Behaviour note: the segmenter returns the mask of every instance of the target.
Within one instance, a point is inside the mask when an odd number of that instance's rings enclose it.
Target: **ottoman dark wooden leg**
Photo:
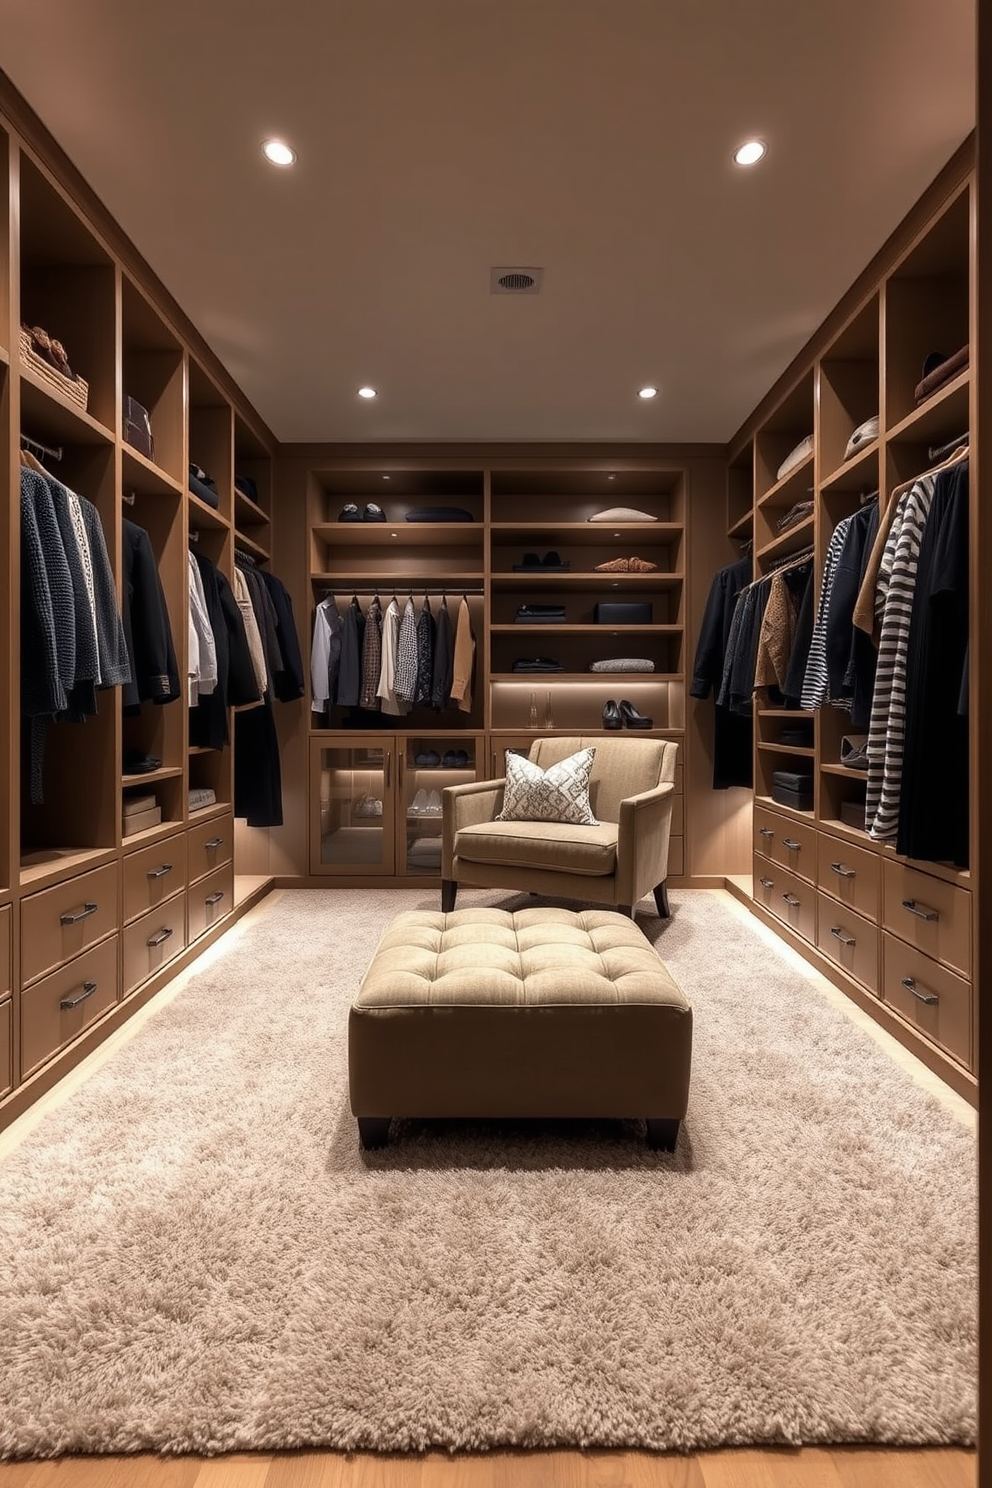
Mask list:
[[[384,1147],[388,1141],[391,1117],[367,1117],[359,1116],[357,1120],[361,1147],[366,1150]]]
[[[450,880],[442,880],[441,889],[441,909],[443,913],[448,913],[453,911],[455,906],[457,890],[457,885],[456,881]]]
[[[667,891],[667,884],[664,882],[658,885],[653,890],[658,916],[664,919],[669,918],[671,914]]]
[[[647,1118],[647,1144],[651,1149],[674,1152],[677,1142],[680,1125],[679,1119],[657,1119]]]

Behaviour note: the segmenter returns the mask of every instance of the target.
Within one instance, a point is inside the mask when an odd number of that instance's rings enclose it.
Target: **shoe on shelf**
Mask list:
[[[361,519],[367,522],[385,522],[386,518],[385,514],[381,507],[374,503],[368,503],[365,508]]]
[[[602,572],[615,573],[628,572],[630,567],[630,560],[626,558],[617,558],[594,566],[596,572]]]
[[[610,730],[620,730],[623,725],[620,710],[616,701],[610,698],[603,707],[603,728]]]
[[[434,768],[441,764],[441,757],[435,750],[427,750],[417,754],[415,758],[415,766],[422,768]]]
[[[413,798],[408,808],[408,815],[421,815],[426,813],[428,805],[428,792],[424,789],[418,789]]]
[[[639,557],[631,557],[628,561],[628,571],[642,573],[651,572],[657,570],[657,565],[649,560],[645,560]]]
[[[619,709],[623,722],[628,728],[649,729],[653,727],[653,719],[640,713],[628,700],[620,699],[619,704]]]
[[[454,750],[447,750],[443,757],[441,763],[444,768],[455,768],[458,764],[457,752]]]
[[[424,816],[436,816],[440,817],[442,810],[441,796],[439,790],[432,790],[427,793],[427,801],[423,811]]]
[[[358,507],[355,503],[348,503],[343,508],[337,520],[340,522],[350,522],[362,520]]]
[[[455,767],[460,768],[468,768],[470,764],[468,752],[462,749],[455,750]]]

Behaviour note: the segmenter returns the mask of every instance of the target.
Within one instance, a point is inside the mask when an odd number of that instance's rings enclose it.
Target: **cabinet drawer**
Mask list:
[[[123,864],[123,897],[125,922],[132,920],[171,897],[185,888],[186,843],[184,834],[180,833],[125,857]]]
[[[682,837],[684,833],[684,798],[681,794],[677,794],[672,797],[673,803],[671,829],[672,836]]]
[[[117,1001],[119,988],[118,957],[120,940],[114,935],[20,993],[21,1049],[21,1074],[22,1080],[75,1038]]]
[[[187,897],[188,913],[188,943],[230,913],[233,907],[233,864],[227,864],[189,888]]]
[[[681,836],[672,836],[669,841],[668,876],[674,877],[683,875],[685,871],[684,840]]]
[[[817,846],[817,885],[823,892],[868,919],[877,922],[880,902],[880,859],[878,854],[820,833]]]
[[[756,853],[753,860],[753,893],[755,902],[761,905],[796,933],[813,945],[815,938],[815,891],[809,883]]]
[[[186,895],[181,893],[160,906],[154,908],[128,926],[123,933],[124,952],[123,957],[124,978],[123,987],[125,996],[179,954],[186,946]]]
[[[13,1082],[12,1015],[12,999],[8,997],[0,1003],[0,1098],[11,1089]]]
[[[226,814],[188,830],[187,841],[188,882],[192,884],[199,878],[231,860],[233,856],[233,817]]]
[[[835,902],[825,894],[819,893],[817,903],[817,948],[850,976],[873,993],[877,994],[879,986],[879,950],[877,926],[846,907]]]
[[[969,977],[971,972],[971,893],[967,890],[895,862],[883,861],[883,919],[885,928],[934,959]]]
[[[25,984],[82,952],[118,926],[118,867],[112,863],[27,897],[21,902],[21,984]]]
[[[754,849],[764,857],[810,882],[816,878],[816,829],[781,816],[762,807],[756,807],[754,811]]]
[[[968,982],[890,934],[883,933],[883,1000],[931,1040],[963,1063],[970,1066],[972,1057],[972,988]]]
[[[13,912],[10,905],[0,908],[0,998],[12,990],[13,981],[12,976],[12,926]]]

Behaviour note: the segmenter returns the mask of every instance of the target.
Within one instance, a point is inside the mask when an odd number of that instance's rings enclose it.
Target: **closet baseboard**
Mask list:
[[[177,975],[188,967],[273,889],[274,880],[260,880],[237,902],[229,915],[201,935],[166,967],[143,983],[122,1002],[117,1004],[61,1054],[16,1087],[0,1104],[0,1132],[32,1107],[32,1106],[101,1045]]]

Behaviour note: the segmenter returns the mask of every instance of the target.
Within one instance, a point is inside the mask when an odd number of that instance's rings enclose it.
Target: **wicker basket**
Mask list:
[[[88,382],[78,375],[74,380],[63,375],[33,349],[30,332],[21,327],[20,334],[20,354],[22,364],[30,368],[34,374],[48,386],[61,393],[85,411],[88,403]]]

